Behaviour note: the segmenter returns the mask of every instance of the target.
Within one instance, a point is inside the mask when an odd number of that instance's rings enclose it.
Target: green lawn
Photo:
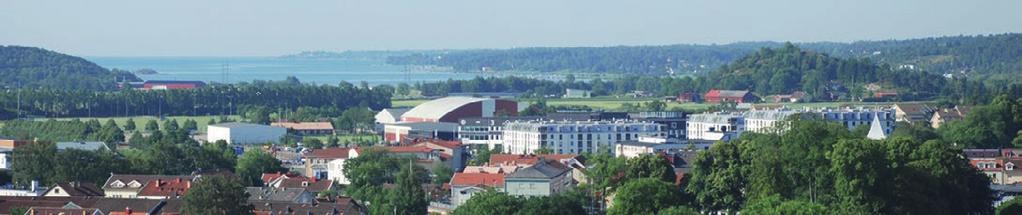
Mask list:
[[[110,119],[112,119],[123,128],[129,118],[133,120],[136,125],[136,129],[140,130],[144,128],[146,122],[150,120],[158,120],[158,118],[154,116],[134,116],[132,117],[87,117],[77,118],[83,121],[94,119],[96,119],[103,123]],[[182,125],[186,119],[191,119],[196,121],[200,132],[204,132],[206,130],[207,122],[212,118],[219,118],[219,116],[168,116],[166,120],[175,119]],[[228,117],[236,121],[240,120],[239,116],[233,115]],[[56,120],[72,120],[76,118],[52,118]],[[48,120],[51,118],[39,118],[35,120]]]

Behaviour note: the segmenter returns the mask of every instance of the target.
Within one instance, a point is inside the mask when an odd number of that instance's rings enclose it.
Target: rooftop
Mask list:
[[[541,160],[541,161],[532,166],[521,169],[515,172],[508,175],[507,178],[529,178],[550,179],[567,173],[570,169],[569,167],[556,161],[546,160]]]
[[[503,187],[505,175],[498,173],[455,173],[451,180],[450,184],[453,186],[478,186],[499,187]]]
[[[294,130],[302,131],[303,130],[334,130],[333,125],[329,122],[273,122],[270,126],[282,127]]]
[[[304,155],[307,158],[313,158],[336,159],[345,159],[349,157],[350,148],[326,148],[322,149],[314,149],[310,152]]]
[[[458,108],[471,103],[483,101],[489,99],[485,98],[463,97],[456,96],[454,97],[446,97],[429,101],[421,104],[411,109],[403,114],[401,118],[408,118],[431,119],[438,120],[448,113]]]

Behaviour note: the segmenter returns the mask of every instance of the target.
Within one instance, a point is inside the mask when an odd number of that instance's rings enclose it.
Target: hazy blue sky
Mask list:
[[[280,55],[306,50],[360,50],[466,48],[503,48],[533,46],[596,46],[694,43],[703,44],[742,41],[845,41],[912,38],[947,35],[1022,32],[1022,0],[717,0],[695,1],[682,0],[596,1],[518,0],[496,1],[474,0],[379,0],[357,1],[335,0],[177,0],[157,1],[123,0],[112,1],[98,0],[1,0],[0,5],[0,44],[36,46],[77,55],[100,56],[169,56]]]

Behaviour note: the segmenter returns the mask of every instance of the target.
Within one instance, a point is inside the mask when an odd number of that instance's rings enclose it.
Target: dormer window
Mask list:
[[[116,180],[110,184],[111,187],[116,188],[123,188],[125,185],[122,181],[118,180]]]
[[[1008,170],[1013,170],[1014,166],[1014,164],[1009,162],[1010,163],[1005,164],[1005,169]]]
[[[143,185],[141,183],[136,180],[133,180],[127,184],[129,186],[127,187],[135,188],[139,188]]]

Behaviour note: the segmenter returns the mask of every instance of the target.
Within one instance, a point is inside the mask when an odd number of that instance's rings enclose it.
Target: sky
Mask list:
[[[75,55],[90,56],[276,56],[311,50],[341,51],[350,50],[463,49],[486,48],[692,44],[720,44],[744,41],[841,42],[1017,32],[1022,32],[1022,1],[1014,0],[668,0],[611,1],[597,0],[515,0],[501,1],[479,0],[185,0],[159,1],[118,0],[1,0],[0,8],[0,45],[34,46]]]

